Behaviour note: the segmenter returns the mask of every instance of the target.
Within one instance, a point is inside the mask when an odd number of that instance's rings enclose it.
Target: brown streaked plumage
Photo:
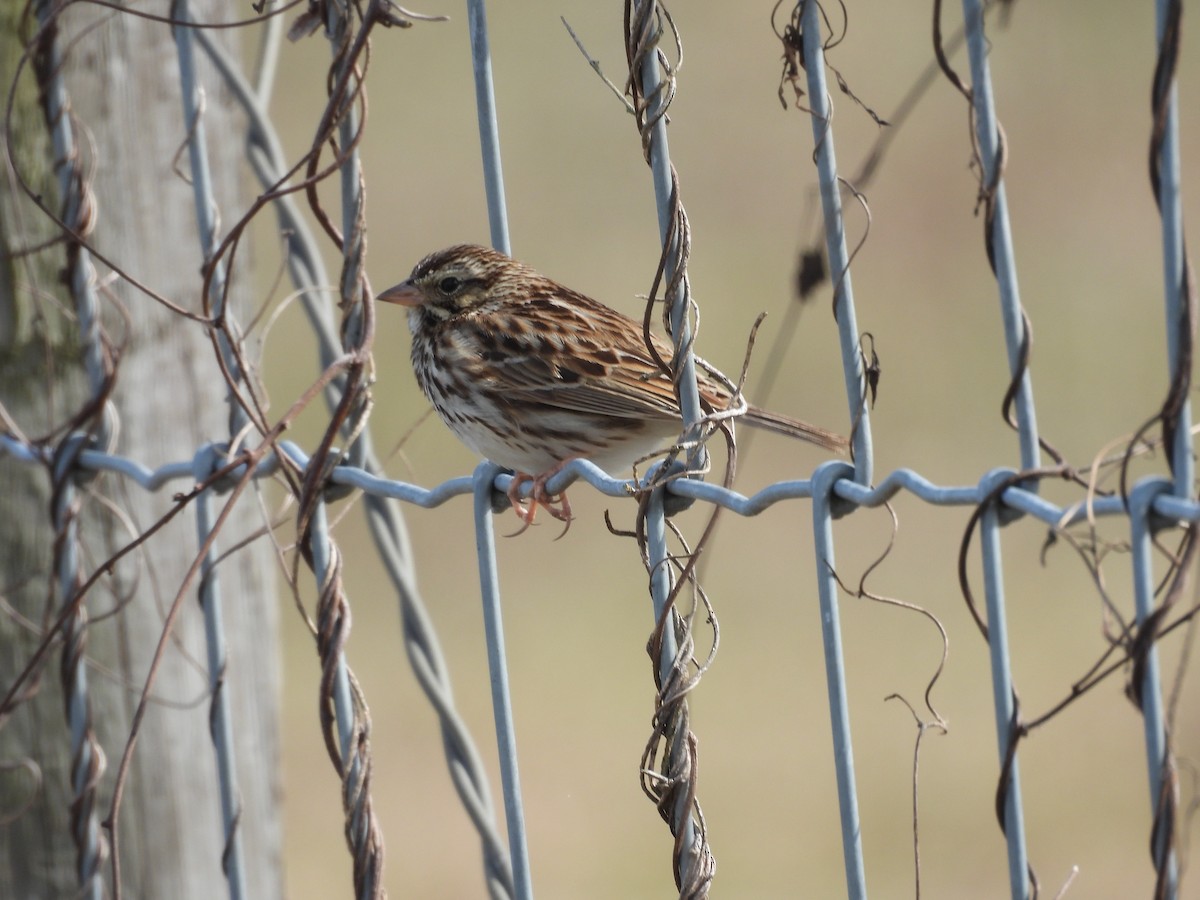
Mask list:
[[[570,508],[563,496],[557,509],[545,494],[544,482],[573,458],[587,458],[608,472],[619,473],[681,433],[681,414],[671,381],[647,352],[640,323],[496,251],[478,245],[458,245],[432,253],[417,264],[408,279],[378,295],[377,300],[408,306],[414,373],[422,389],[448,427],[472,450],[518,473],[509,494],[519,515],[529,525],[539,503],[559,518],[569,522]],[[747,405],[739,420],[843,453],[846,439],[819,427]],[[714,368],[697,359],[701,401],[710,411],[737,407],[731,382]],[[533,500],[524,508],[516,495],[521,483],[534,481]],[[651,336],[662,359],[671,359],[672,349],[663,339]]]

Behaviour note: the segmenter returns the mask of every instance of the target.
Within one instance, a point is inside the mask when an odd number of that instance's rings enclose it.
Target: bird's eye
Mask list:
[[[459,278],[452,276],[446,276],[436,284],[440,292],[448,296],[454,294],[460,288],[462,283]]]

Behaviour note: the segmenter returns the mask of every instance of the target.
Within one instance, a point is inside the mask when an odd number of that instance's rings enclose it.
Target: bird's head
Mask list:
[[[445,320],[489,302],[503,301],[511,292],[506,290],[507,285],[520,277],[526,267],[500,252],[478,245],[457,245],[429,254],[415,266],[408,279],[380,293],[376,300],[402,305],[420,311],[436,320]]]

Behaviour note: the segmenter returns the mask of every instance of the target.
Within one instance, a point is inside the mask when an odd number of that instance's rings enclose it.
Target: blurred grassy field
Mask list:
[[[1078,466],[1153,414],[1167,389],[1158,222],[1146,172],[1154,41],[1152,5],[1016,4],[1007,27],[991,27],[995,98],[1009,141],[1008,191],[1023,300],[1034,327],[1032,378],[1042,432]],[[544,898],[672,897],[669,833],[638,788],[638,762],[652,712],[652,680],[644,646],[652,622],[645,575],[632,543],[607,534],[601,511],[628,525],[634,509],[577,486],[571,496],[579,518],[562,542],[551,525],[498,545],[535,890]],[[693,699],[702,801],[717,862],[717,897],[835,897],[845,893],[807,504],[795,501],[748,520],[725,516],[703,576],[722,626],[720,654]],[[755,315],[768,311],[747,393],[758,402],[843,431],[849,429],[828,286],[804,313],[773,396],[756,395],[755,378],[789,302],[796,247],[812,238],[814,170],[809,120],[776,99],[781,58],[766,4],[678,4],[673,10],[686,47],[669,137],[694,235],[691,281],[702,310],[699,352],[736,371]],[[899,135],[870,189],[871,232],[852,269],[860,328],[873,332],[883,369],[874,422],[877,478],[904,465],[941,484],[973,484],[990,468],[1017,464],[1016,442],[998,412],[1008,376],[995,287],[984,253],[964,100],[940,79]],[[658,255],[653,194],[633,122],[588,67],[558,20],[563,14],[616,82],[623,67],[620,5],[577,2],[492,5],[493,61],[514,253],[552,276],[632,314],[650,285]],[[488,242],[464,6],[428,0],[421,11],[451,14],[453,22],[376,33],[363,155],[368,187],[369,271],[377,291],[402,278],[423,253],[459,241]],[[992,807],[998,769],[986,646],[966,614],[954,570],[968,509],[931,508],[901,496],[896,547],[869,587],[933,611],[950,632],[950,659],[933,696],[951,731],[924,741],[920,773],[922,897],[1008,898],[1004,844]],[[395,897],[484,897],[477,844],[445,771],[439,733],[407,667],[394,601],[357,510],[338,527],[355,618],[348,654],[372,707],[376,806],[387,842],[387,884]],[[1030,857],[1048,897],[1079,867],[1069,898],[1151,896],[1148,801],[1140,719],[1115,677],[1030,737],[1020,751]],[[889,693],[917,703],[941,656],[937,631],[915,613],[846,597],[843,620],[868,881],[873,898],[913,897],[911,789],[914,719]],[[1004,531],[1014,673],[1027,716],[1049,708],[1103,649],[1099,595],[1081,564],[1062,546],[1038,561],[1046,529],[1024,520]],[[336,778],[318,735],[316,653],[291,615],[285,725],[289,895],[297,900],[350,895]],[[499,790],[467,497],[436,510],[408,512],[422,586],[452,670],[458,702]],[[886,118],[931,57],[929,4],[851,3],[849,35],[830,57],[857,95]],[[397,309],[380,309],[373,428],[380,448],[391,447],[426,408],[408,369],[408,330]],[[274,107],[289,150],[306,150],[323,98],[328,48],[317,38],[286,47]],[[391,476],[429,486],[470,471],[476,461],[434,420],[414,432],[388,466]],[[286,314],[267,346],[267,379],[280,410],[317,371],[299,309]],[[810,449],[763,437],[740,462],[740,490],[808,475],[821,457]],[[837,525],[839,573],[852,585],[889,540],[888,514],[867,510]],[[843,174],[854,172],[879,130],[846,96],[836,94],[835,137]],[[1193,40],[1180,68],[1185,189],[1200,160]],[[1181,756],[1194,756],[1199,737],[1194,676],[1185,686],[1176,739]],[[1106,571],[1112,596],[1130,614],[1128,561],[1119,554]],[[311,442],[325,423],[315,406],[296,431]],[[1060,503],[1079,499],[1079,492],[1048,484],[1043,493]],[[866,217],[849,208],[849,240],[862,236]],[[1117,520],[1104,533],[1125,538]]]

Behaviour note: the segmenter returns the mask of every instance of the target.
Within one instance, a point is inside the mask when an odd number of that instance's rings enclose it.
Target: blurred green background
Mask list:
[[[1007,180],[1022,298],[1034,326],[1032,382],[1042,433],[1078,467],[1157,411],[1167,387],[1158,222],[1147,175],[1154,40],[1153,4],[1015,4],[1009,22],[990,26],[996,104],[1011,148]],[[578,519],[562,541],[553,522],[498,546],[535,892],[549,898],[673,897],[669,833],[638,787],[638,766],[654,706],[646,641],[652,622],[646,579],[633,542],[608,535],[601,513],[628,527],[635,509],[578,485],[571,493]],[[717,897],[839,897],[844,883],[807,502],[789,502],[749,520],[726,515],[706,557],[704,579],[721,624],[720,653],[691,702],[700,751],[699,793],[717,862]],[[769,24],[771,4],[676,4],[685,51],[669,137],[693,231],[692,287],[702,310],[698,352],[736,372],[754,316],[768,311],[747,392],[756,402],[847,432],[848,420],[828,284],[803,314],[773,396],[762,398],[754,384],[791,299],[796,250],[812,240],[817,219],[810,120],[777,100],[781,50]],[[874,334],[883,374],[873,418],[877,479],[904,465],[940,484],[973,484],[992,467],[1017,465],[1016,439],[999,417],[1008,374],[994,280],[986,264],[964,99],[941,78],[897,136],[868,195],[871,231],[852,268],[859,327]],[[493,63],[514,254],[547,274],[629,313],[639,312],[658,258],[654,197],[633,121],[589,68],[558,19],[564,15],[613,81],[624,81],[620,4],[575,2],[492,4]],[[376,291],[400,280],[426,251],[488,237],[464,5],[427,0],[420,11],[450,14],[452,22],[375,32],[363,157],[368,188],[369,269]],[[998,768],[986,645],[966,613],[954,567],[969,509],[929,507],[901,495],[895,549],[867,587],[934,612],[949,631],[949,661],[932,697],[951,730],[924,740],[920,762],[922,897],[1008,898],[1005,847],[992,806]],[[387,885],[395,897],[484,897],[478,845],[446,773],[436,721],[408,670],[395,603],[357,508],[337,526],[355,618],[347,652],[373,712],[374,794],[387,845]],[[1020,750],[1030,859],[1049,897],[1079,868],[1068,898],[1151,896],[1150,814],[1140,721],[1116,676],[1029,737]],[[918,705],[942,651],[932,624],[913,612],[844,596],[842,612],[868,883],[873,898],[913,897],[912,780],[915,720],[891,693]],[[1003,533],[1014,673],[1027,718],[1049,709],[1104,649],[1100,595],[1080,561],[1062,544],[1039,560],[1046,528],[1021,520]],[[317,655],[295,614],[288,616],[285,714],[286,858],[292,898],[348,896],[351,886],[336,779],[317,729]],[[421,585],[447,656],[459,704],[499,790],[468,497],[431,511],[407,510]],[[829,56],[859,98],[886,118],[932,57],[929,4],[850,3],[848,36]],[[427,408],[408,367],[409,335],[400,310],[379,309],[372,425],[380,449],[392,447]],[[324,100],[329,48],[319,36],[285,47],[273,110],[292,156],[305,152]],[[434,419],[413,431],[388,466],[390,476],[428,486],[471,471],[476,460]],[[270,333],[264,367],[278,411],[316,374],[315,351],[298,306]],[[738,488],[748,493],[776,480],[807,477],[822,458],[811,448],[764,436],[740,460]],[[836,526],[838,573],[852,586],[889,542],[890,517],[883,510],[859,512]],[[834,129],[842,173],[853,174],[879,129],[846,95],[836,94]],[[1197,166],[1196,64],[1188,43],[1181,64],[1184,187]],[[1194,677],[1184,683],[1175,745],[1186,763],[1200,741]],[[1105,565],[1108,590],[1131,616],[1128,557],[1117,553]],[[326,424],[316,403],[294,434],[310,447]],[[1082,499],[1079,490],[1048,483],[1042,492],[1061,504]],[[866,232],[865,214],[846,203],[851,244]],[[1180,653],[1181,634],[1164,645],[1168,678]],[[1101,526],[1112,541],[1127,537],[1120,519]],[[1183,771],[1184,807],[1194,795],[1191,767]],[[958,6],[947,4],[946,32],[958,27]],[[694,537],[701,521],[695,512],[680,519]],[[1165,470],[1160,458],[1138,472]]]

